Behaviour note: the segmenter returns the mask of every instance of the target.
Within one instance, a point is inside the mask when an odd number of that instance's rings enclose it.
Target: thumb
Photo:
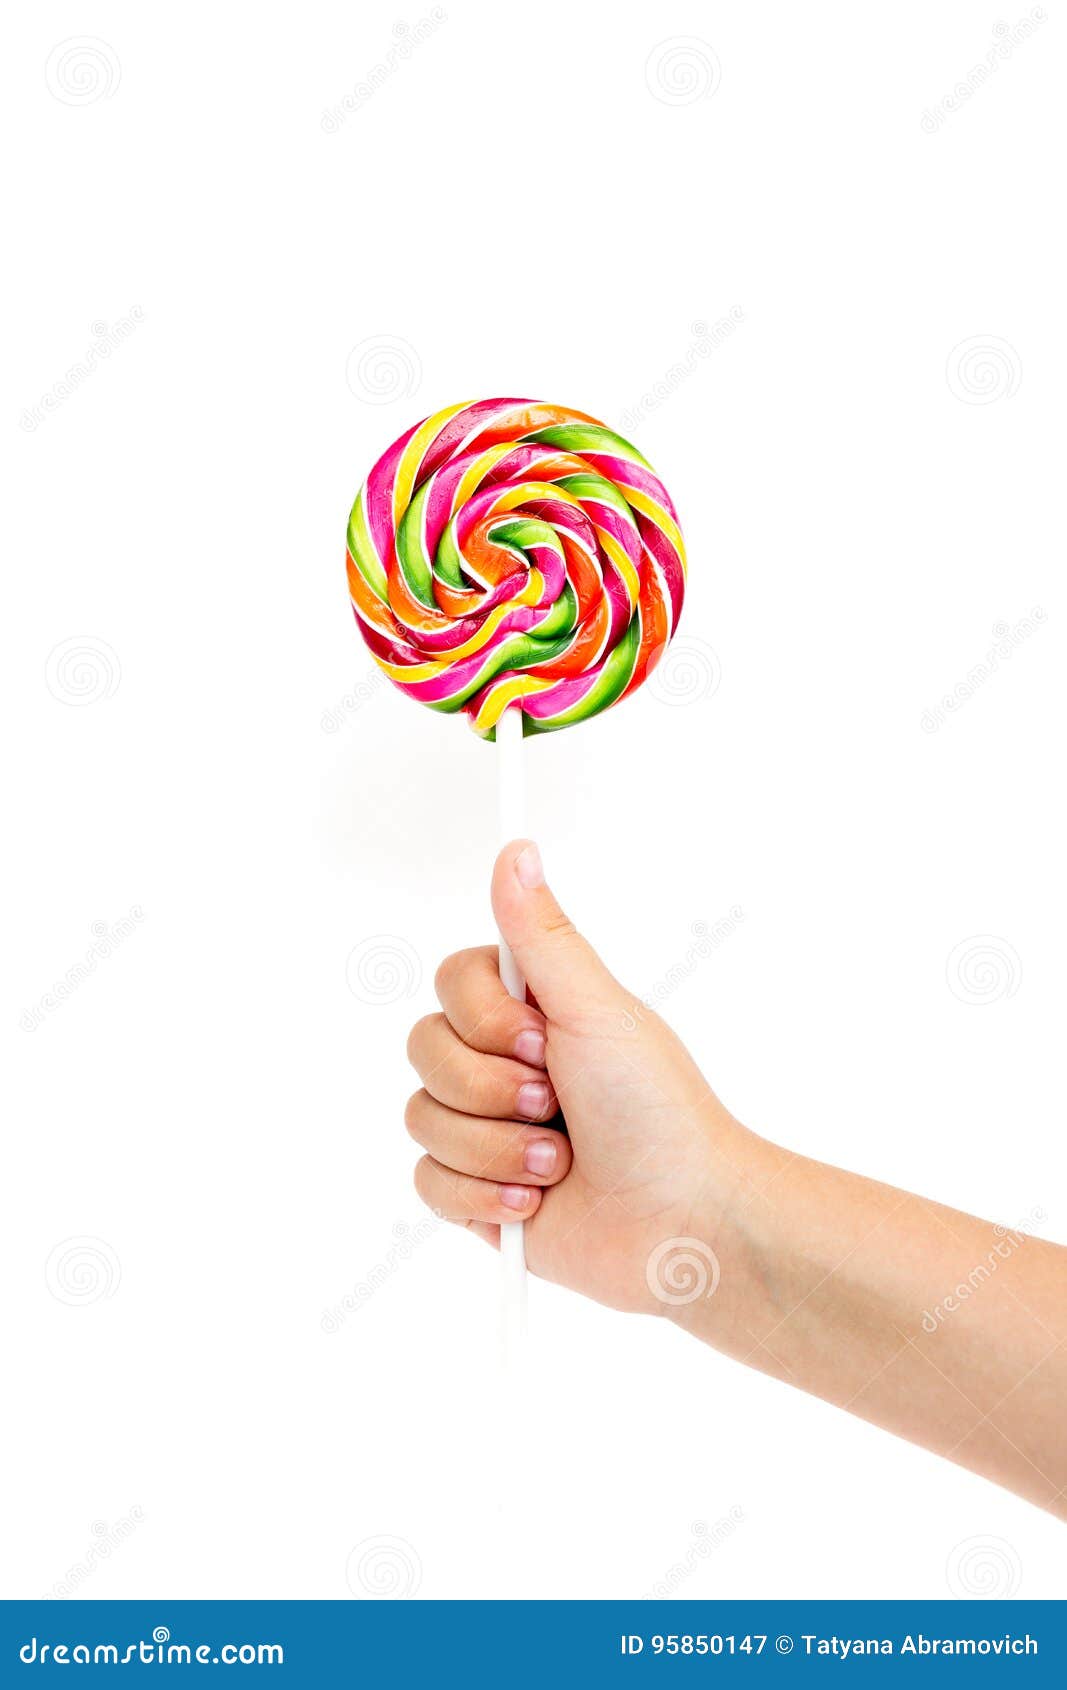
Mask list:
[[[537,846],[526,839],[507,844],[496,859],[492,883],[492,907],[502,938],[511,950],[524,977],[548,1020],[564,1025],[597,1010],[616,1012],[623,1006],[624,992],[587,940],[578,933],[547,886]]]

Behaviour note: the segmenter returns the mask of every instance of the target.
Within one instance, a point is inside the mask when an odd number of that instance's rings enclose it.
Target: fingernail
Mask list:
[[[523,889],[533,889],[542,885],[545,879],[539,851],[536,845],[531,844],[525,847],[516,859],[514,867],[516,876]]]
[[[528,1207],[532,1194],[530,1188],[516,1185],[500,1185],[499,1190],[500,1201],[503,1206],[516,1210],[523,1210]]]
[[[545,1034],[541,1031],[533,1029],[526,1029],[519,1034],[515,1041],[515,1056],[532,1066],[540,1067],[544,1065],[546,1046]]]
[[[531,1142],[526,1147],[524,1154],[524,1170],[538,1176],[548,1176],[554,1171],[557,1158],[557,1146],[550,1140],[544,1139]]]
[[[519,1087],[517,1098],[517,1105],[519,1113],[531,1119],[541,1118],[547,1110],[549,1099],[549,1088],[545,1084],[538,1082],[527,1082]]]

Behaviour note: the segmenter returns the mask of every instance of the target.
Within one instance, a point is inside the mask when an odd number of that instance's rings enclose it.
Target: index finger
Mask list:
[[[456,1034],[471,1048],[488,1055],[511,1056],[539,1068],[545,1065],[546,1019],[539,1010],[509,996],[500,979],[496,946],[482,946],[458,952],[446,958],[436,973],[435,987],[443,1012]]]

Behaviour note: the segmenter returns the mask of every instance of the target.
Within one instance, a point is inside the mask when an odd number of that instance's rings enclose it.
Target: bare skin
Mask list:
[[[416,1188],[429,1206],[496,1245],[501,1223],[523,1218],[530,1270],[619,1310],[664,1315],[712,1346],[972,1469],[1067,1519],[1067,1250],[791,1152],[749,1131],[723,1107],[674,1033],[620,985],[563,913],[544,881],[536,846],[520,840],[501,852],[493,877],[493,912],[528,981],[532,1004],[510,1000],[499,979],[495,946],[462,951],[443,962],[435,982],[443,1012],[415,1024],[408,1054],[423,1084],[405,1110],[408,1132],[426,1152],[416,1168]]]

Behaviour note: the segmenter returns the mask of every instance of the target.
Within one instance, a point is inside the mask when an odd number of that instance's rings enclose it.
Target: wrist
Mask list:
[[[751,1353],[762,1348],[758,1337],[782,1318],[781,1267],[793,1254],[794,1223],[787,1191],[793,1180],[775,1186],[785,1172],[804,1160],[729,1118],[716,1126],[709,1140],[706,1174],[689,1212],[688,1236],[708,1253],[706,1282],[693,1286],[694,1294],[670,1301],[664,1310],[675,1324],[719,1349],[766,1368],[769,1358]]]

